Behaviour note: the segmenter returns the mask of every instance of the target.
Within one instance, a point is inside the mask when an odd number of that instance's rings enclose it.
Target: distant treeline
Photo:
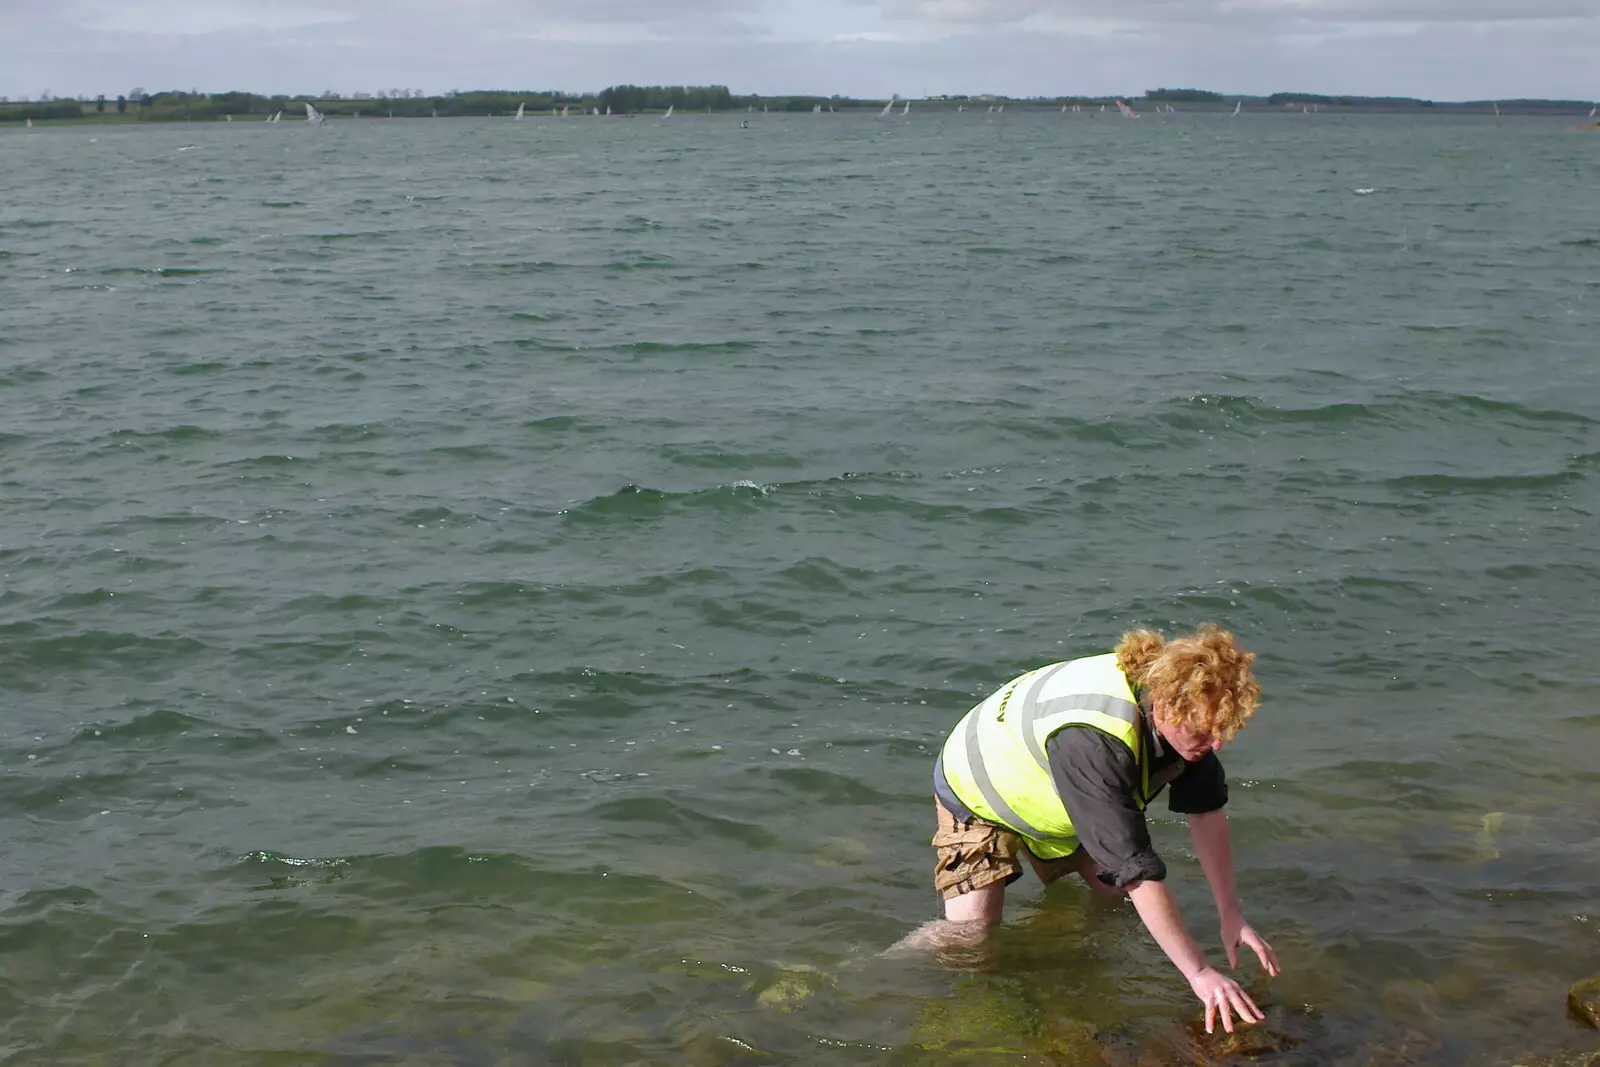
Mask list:
[[[213,94],[172,90],[152,94],[139,90],[112,99],[0,102],[0,122],[81,120],[169,122],[264,118],[280,110],[297,118],[308,101],[329,117],[426,117],[507,115],[524,106],[532,114],[558,112],[561,108],[629,114],[665,111],[669,106],[685,112],[742,110],[808,112],[819,106],[824,110],[881,109],[884,100],[829,96],[737,96],[724,86],[640,86],[614,85],[597,93],[570,93],[557,90],[522,91],[478,90],[426,96],[419,90],[386,90],[371,94],[263,95],[239,91]],[[1493,101],[1439,102],[1416,98],[1284,93],[1267,96],[1232,95],[1192,88],[1159,88],[1125,98],[1134,103],[1184,104],[1204,110],[1228,107],[1241,100],[1253,108],[1271,107],[1397,111],[1432,109],[1441,111],[1558,114],[1589,111],[1590,101],[1525,99]],[[1112,97],[1073,96],[1017,98],[949,94],[914,101],[921,107],[952,107],[972,101],[1056,108],[1065,104],[1094,105],[1110,103]]]

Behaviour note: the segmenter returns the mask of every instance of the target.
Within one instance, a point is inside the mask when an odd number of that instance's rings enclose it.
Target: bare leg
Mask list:
[[[1003,911],[1005,884],[1002,880],[943,900],[944,919],[926,923],[887,950],[883,955],[895,955],[915,951],[937,951],[953,948],[974,948],[982,942],[990,926],[1000,923]],[[957,830],[955,819],[943,806],[935,803],[940,830]]]
[[[1106,870],[1092,859],[1082,846],[1069,856],[1052,860],[1041,860],[1028,851],[1024,852],[1038,877],[1047,885],[1067,874],[1078,874],[1090,889],[1099,894],[1110,896],[1126,896],[1128,887],[1118,888],[1107,885],[1097,877]]]

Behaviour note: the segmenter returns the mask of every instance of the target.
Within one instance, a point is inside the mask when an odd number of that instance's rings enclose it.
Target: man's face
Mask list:
[[[1220,750],[1223,742],[1212,737],[1208,732],[1195,729],[1187,725],[1176,722],[1170,706],[1165,702],[1157,702],[1153,710],[1156,727],[1164,740],[1187,762],[1195,762],[1204,758],[1208,753]],[[1199,715],[1195,717],[1203,721],[1210,716]]]

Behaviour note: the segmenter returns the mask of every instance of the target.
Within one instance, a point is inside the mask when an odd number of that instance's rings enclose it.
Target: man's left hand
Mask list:
[[[1272,947],[1243,920],[1242,916],[1224,916],[1221,925],[1221,935],[1230,968],[1238,968],[1238,946],[1243,943],[1255,952],[1265,972],[1271,977],[1277,977],[1281,972],[1276,955]]]

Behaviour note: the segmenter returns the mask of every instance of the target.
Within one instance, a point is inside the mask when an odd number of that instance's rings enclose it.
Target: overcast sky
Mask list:
[[[0,0],[0,96],[127,94],[133,87],[299,93],[420,88],[430,93],[473,88],[597,90],[611,84],[724,84],[737,93],[815,93],[875,97],[991,92],[1011,95],[1136,94],[1150,87],[1200,87],[1232,94],[1289,91],[1418,96],[1444,100],[1520,97],[1600,98],[1600,0],[882,0]]]

